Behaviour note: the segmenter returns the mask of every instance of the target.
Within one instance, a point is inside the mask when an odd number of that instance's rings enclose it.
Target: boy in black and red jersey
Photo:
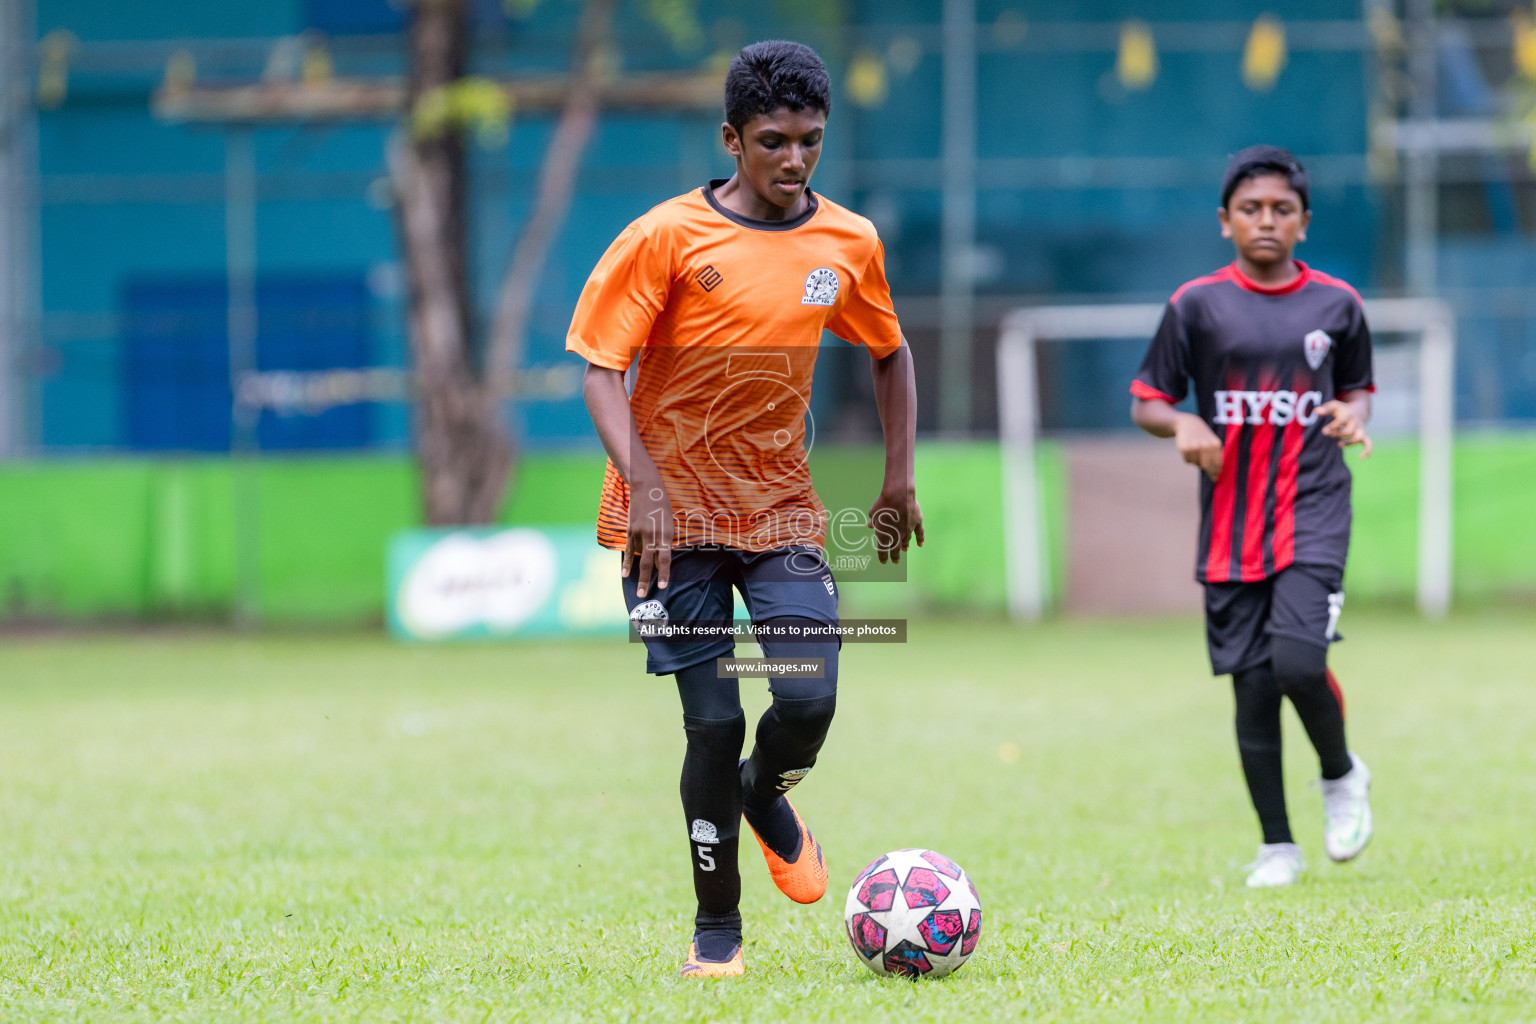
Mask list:
[[[1340,863],[1356,857],[1371,839],[1370,771],[1346,745],[1343,698],[1326,660],[1344,601],[1342,582],[1351,528],[1350,477],[1341,449],[1361,444],[1363,459],[1372,449],[1366,430],[1373,388],[1371,342],[1359,296],[1348,284],[1308,267],[1291,256],[1311,220],[1307,174],[1291,153],[1272,146],[1253,146],[1232,157],[1223,184],[1219,223],[1237,250],[1234,263],[1176,290],[1133,384],[1132,421],[1154,436],[1175,438],[1183,459],[1200,467],[1202,515],[1196,577],[1204,584],[1208,646],[1214,674],[1232,674],[1236,701],[1236,729],[1242,766],[1264,835],[1246,883],[1252,887],[1290,884],[1306,867],[1289,829],[1282,778],[1280,710],[1283,696],[1291,700],[1321,761],[1327,855]],[[1193,381],[1198,413],[1177,411]]]

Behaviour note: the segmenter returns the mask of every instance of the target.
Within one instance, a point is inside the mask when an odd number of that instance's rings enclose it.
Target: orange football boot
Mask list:
[[[816,902],[824,895],[827,887],[827,872],[821,847],[802,818],[785,797],[785,801],[794,817],[801,836],[800,850],[794,862],[786,861],[774,852],[754,831],[776,886],[787,896],[798,903],[809,904]]]
[[[687,957],[680,970],[680,974],[685,977],[710,978],[740,976],[744,974],[744,960],[741,946],[737,945],[731,958],[722,962],[707,961],[700,958],[695,941],[691,941]]]

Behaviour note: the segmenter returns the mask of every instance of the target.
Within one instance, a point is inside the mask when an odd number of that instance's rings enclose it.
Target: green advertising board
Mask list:
[[[619,555],[597,545],[590,526],[552,525],[508,528],[418,529],[397,533],[389,543],[387,563],[387,625],[394,636],[410,642],[627,633],[628,618],[618,579]]]

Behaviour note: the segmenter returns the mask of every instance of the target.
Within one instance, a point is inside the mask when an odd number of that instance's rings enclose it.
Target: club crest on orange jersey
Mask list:
[[[802,305],[833,306],[839,287],[839,281],[835,271],[827,267],[820,267],[810,272],[806,280]]]
[[[1326,358],[1332,343],[1331,336],[1325,331],[1319,329],[1309,332],[1303,339],[1305,358],[1310,368],[1316,370],[1320,367]]]

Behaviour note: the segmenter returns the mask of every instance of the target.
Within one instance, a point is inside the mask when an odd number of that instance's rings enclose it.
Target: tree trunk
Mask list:
[[[486,524],[496,520],[513,452],[500,418],[496,396],[479,371],[473,345],[473,307],[469,292],[466,227],[467,179],[463,135],[454,128],[420,136],[411,131],[409,115],[394,160],[398,217],[409,282],[409,329],[416,381],[415,437],[426,521],[432,525]],[[410,31],[411,67],[407,111],[414,110],[417,99],[431,89],[450,85],[462,77],[468,40],[466,0],[416,0]]]
[[[597,121],[601,91],[616,64],[610,49],[615,0],[587,0],[584,6],[573,56],[571,80],[558,122],[542,162],[535,201],[514,248],[510,263],[499,286],[488,361],[490,380],[503,387],[510,383],[522,356],[536,286],[543,271],[549,250],[569,209],[579,165]]]

